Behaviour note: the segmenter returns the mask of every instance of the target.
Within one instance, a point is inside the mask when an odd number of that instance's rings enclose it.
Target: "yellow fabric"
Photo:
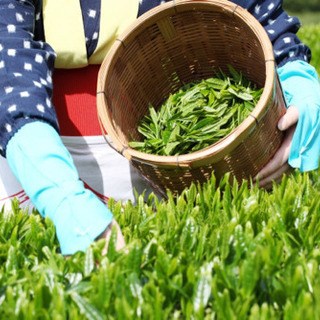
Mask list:
[[[55,68],[74,68],[83,67],[88,64],[85,37],[80,2],[79,0],[43,0],[43,17],[46,41],[50,44],[57,54],[57,58],[55,64]]]
[[[139,4],[139,0],[101,0],[101,10],[100,31],[97,48],[96,49],[89,59],[89,64],[101,64],[106,54],[114,42],[125,29],[129,27],[131,23],[133,23],[137,17],[138,13]]]
[[[43,16],[46,42],[50,44],[57,54],[55,68],[78,68],[83,67],[89,64],[100,64],[103,60],[109,49],[114,42],[125,29],[136,19],[139,5],[139,0],[101,0],[101,8],[99,36],[97,48],[88,61],[86,49],[86,43],[80,3],[80,0],[43,0]]]

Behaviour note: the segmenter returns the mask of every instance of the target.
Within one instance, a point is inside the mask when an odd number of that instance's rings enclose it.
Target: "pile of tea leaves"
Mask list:
[[[197,82],[188,83],[181,88],[175,93],[170,95],[157,111],[150,103],[149,107],[150,113],[144,116],[139,123],[138,130],[145,139],[142,141],[130,141],[129,146],[147,154],[166,155],[175,155],[186,154],[200,150],[209,146],[215,143],[228,134],[247,118],[257,103],[262,93],[263,88],[257,89],[241,72],[237,72],[233,67],[229,65],[230,74],[228,75],[221,71],[216,73],[215,77],[210,78]]]

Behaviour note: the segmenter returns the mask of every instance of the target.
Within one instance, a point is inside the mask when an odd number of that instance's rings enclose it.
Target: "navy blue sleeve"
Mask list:
[[[4,156],[7,144],[10,139],[24,124],[34,121],[43,121],[49,123],[58,131],[57,118],[53,107],[51,103],[52,89],[52,74],[54,66],[55,54],[50,46],[41,40],[36,40],[34,33],[34,28],[41,19],[41,3],[37,1],[26,0],[22,1],[16,0],[0,0],[0,106],[1,110],[0,117],[0,154]]]
[[[300,41],[296,34],[300,27],[300,21],[295,17],[291,17],[284,11],[282,6],[283,2],[282,0],[232,0],[232,2],[242,7],[250,12],[262,25],[266,31],[272,43],[275,57],[278,66],[280,67],[289,61],[298,60],[302,60],[310,63],[311,56],[311,52],[309,48]],[[139,16],[152,8],[163,3],[171,0],[140,0]]]
[[[87,56],[90,57],[93,53],[97,46],[98,42],[99,35],[100,17],[101,0],[80,0],[80,3],[82,11],[82,15],[86,40]]]
[[[298,60],[302,60],[310,63],[311,55],[311,51],[309,47],[302,43],[296,34],[301,26],[300,22],[297,17],[290,17],[283,9],[283,0],[234,0],[233,2],[241,6],[249,11],[262,25],[266,31],[272,43],[275,57],[278,67],[282,66],[289,61]]]

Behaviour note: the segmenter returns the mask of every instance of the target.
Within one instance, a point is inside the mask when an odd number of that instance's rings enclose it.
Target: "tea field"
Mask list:
[[[299,38],[306,44],[310,47],[312,51],[312,56],[311,63],[317,70],[319,76],[320,74],[320,24],[309,24],[311,25],[306,25],[301,28],[298,33]],[[320,18],[320,12],[319,14],[318,12],[319,16]]]
[[[67,260],[61,255],[52,222],[36,213],[27,216],[14,202],[11,212],[0,212],[0,319],[87,319],[91,320],[114,319],[286,319],[320,319],[320,170],[309,173],[295,172],[273,188],[270,193],[246,183],[227,183],[227,175],[217,188],[214,177],[202,187],[194,185],[175,199],[168,193],[168,201],[160,201],[151,196],[146,204],[141,196],[137,196],[137,205],[116,203],[111,200],[109,205],[122,228],[127,244],[126,251],[116,252],[114,237],[112,238],[107,256],[101,256],[100,252],[104,244],[103,240],[93,244],[85,253],[77,253]],[[313,62],[320,74],[320,25],[303,27],[299,35],[313,50]]]

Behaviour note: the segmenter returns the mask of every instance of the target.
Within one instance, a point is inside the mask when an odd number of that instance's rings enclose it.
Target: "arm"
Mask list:
[[[23,1],[11,0],[1,0],[0,5],[0,77],[1,85],[0,100],[2,111],[0,121],[0,141],[2,154],[6,156],[12,170],[36,207],[42,215],[50,217],[54,222],[63,254],[72,254],[79,250],[84,251],[102,233],[106,238],[110,231],[109,225],[114,222],[112,214],[94,194],[84,188],[69,153],[62,143],[57,131],[58,127],[54,109],[51,104],[52,86],[52,76],[55,54],[49,45],[44,42],[35,40],[33,27],[39,16],[40,2],[28,0]],[[118,230],[118,236],[122,236]]]
[[[320,124],[319,117],[320,113],[319,109],[320,105],[320,87],[318,77],[314,68],[309,64],[311,57],[311,52],[309,48],[300,41],[296,34],[300,27],[300,23],[298,19],[294,17],[290,17],[282,8],[282,1],[278,0],[265,0],[255,1],[257,0],[243,1],[234,1],[243,6],[247,9],[258,19],[265,29],[273,45],[275,58],[278,65],[278,70],[280,79],[286,99],[288,109],[286,114],[280,119],[278,126],[280,130],[286,131],[285,138],[282,145],[271,161],[259,172],[260,181],[259,185],[270,189],[273,180],[277,182],[281,180],[283,173],[287,172],[291,167],[298,168],[302,171],[306,171],[315,169],[319,167],[320,139]]]
[[[272,180],[279,181],[289,164],[293,168],[297,168],[301,171],[308,171],[317,169],[319,166],[320,144],[320,84],[315,68],[303,61],[296,60],[287,63],[278,70],[288,108],[286,113],[280,120],[278,124],[279,129],[286,132],[284,142],[274,157],[260,172],[260,186],[271,188]]]
[[[283,0],[234,0],[233,2],[248,10],[262,25],[267,33],[272,43],[275,59],[278,67],[281,67],[290,61],[299,60],[309,62],[311,58],[311,52],[309,48],[300,41],[296,34],[301,26],[298,18],[289,16],[282,8]]]
[[[320,89],[318,80],[315,70],[309,64],[311,57],[311,52],[309,48],[300,41],[296,34],[300,27],[300,21],[295,17],[290,17],[282,8],[282,0],[231,0],[231,1],[247,10],[259,21],[266,31],[272,43],[275,59],[279,69],[280,80],[286,95],[294,95],[294,99],[289,102],[288,106],[292,105],[284,117],[279,122],[278,126],[280,130],[286,131],[285,138],[281,147],[272,160],[259,172],[260,180],[260,186],[265,186],[270,187],[272,184],[272,180],[279,181],[284,173],[290,170],[290,166],[299,168],[303,171],[318,167],[320,141],[315,138],[319,129],[320,124],[310,121],[315,118],[319,120],[319,95]],[[162,0],[143,0],[140,3],[139,15],[155,6],[160,4]],[[307,107],[305,98],[301,90],[297,91],[295,86],[307,88],[311,86],[314,90],[308,90],[309,97]],[[309,132],[314,132],[313,137],[308,143],[308,150],[313,150],[305,152],[303,157],[299,156],[300,152],[306,148]],[[303,72],[299,74],[290,72],[294,67]],[[298,120],[298,127],[295,131],[295,126]],[[305,77],[306,73],[310,76]],[[312,154],[312,160],[309,159]]]
[[[5,157],[7,144],[11,138],[24,124],[40,120],[49,124],[58,130],[58,125],[54,109],[51,104],[52,86],[52,74],[54,66],[55,54],[50,46],[43,42],[34,40],[34,22],[39,8],[38,1],[27,1],[23,2],[11,0],[2,0],[0,4],[0,57],[1,61],[0,66],[0,100],[3,111],[0,118],[0,134],[1,154]]]

